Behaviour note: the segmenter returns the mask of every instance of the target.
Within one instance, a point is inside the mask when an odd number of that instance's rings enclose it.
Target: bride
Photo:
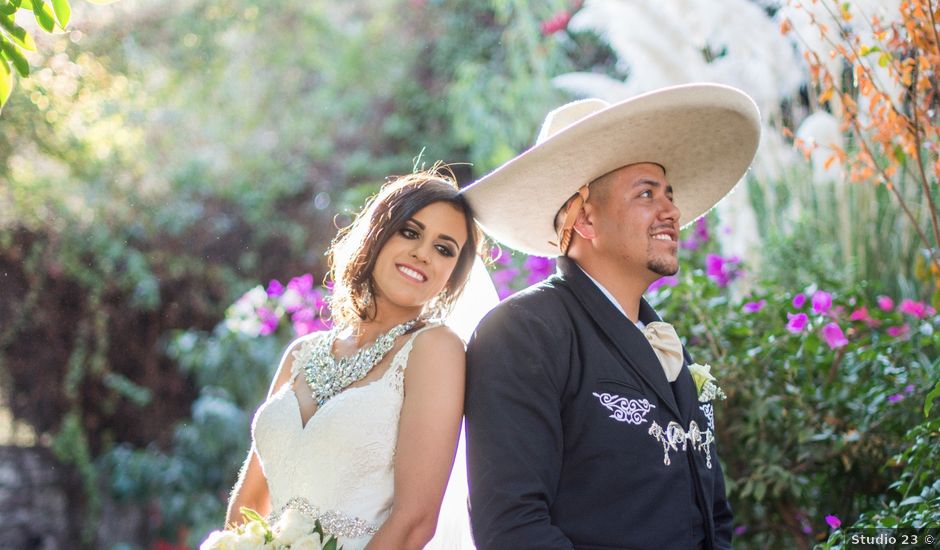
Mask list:
[[[240,507],[248,507],[275,520],[291,508],[320,521],[327,533],[335,535],[345,550],[422,549],[435,533],[442,500],[454,460],[463,411],[465,364],[463,340],[441,322],[462,292],[483,240],[453,179],[435,168],[390,181],[367,203],[351,225],[339,232],[328,253],[333,289],[331,306],[334,329],[301,337],[286,349],[267,396],[252,421],[252,446],[229,501],[226,525],[241,524]]]

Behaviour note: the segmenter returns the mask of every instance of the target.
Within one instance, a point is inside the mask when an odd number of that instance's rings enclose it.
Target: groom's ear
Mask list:
[[[575,220],[573,227],[574,231],[583,239],[591,240],[596,237],[596,232],[595,227],[593,224],[592,212],[594,211],[594,205],[587,201],[582,207]]]

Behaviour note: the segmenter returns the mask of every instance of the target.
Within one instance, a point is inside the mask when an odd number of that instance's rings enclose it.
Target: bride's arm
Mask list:
[[[405,396],[400,418],[395,463],[394,500],[390,516],[367,546],[367,550],[386,550],[421,549],[433,537],[443,496],[454,460],[463,409],[465,374],[465,356],[463,342],[447,327],[428,329],[415,339],[405,372]]]
[[[227,509],[225,525],[240,524],[245,522],[239,510],[242,507],[249,507],[265,517],[270,513],[270,499],[269,490],[253,443],[251,448],[232,491]],[[283,356],[268,392],[268,398],[290,379],[293,360],[293,352],[302,340],[297,340],[288,347]]]

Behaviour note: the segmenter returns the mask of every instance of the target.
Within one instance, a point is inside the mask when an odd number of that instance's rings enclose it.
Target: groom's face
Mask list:
[[[628,276],[642,275],[651,282],[662,276],[675,274],[678,270],[677,254],[680,211],[673,202],[673,192],[667,181],[662,166],[650,163],[640,163],[626,166],[612,172],[593,185],[590,198],[592,223],[596,233],[595,246],[601,254],[622,265]]]

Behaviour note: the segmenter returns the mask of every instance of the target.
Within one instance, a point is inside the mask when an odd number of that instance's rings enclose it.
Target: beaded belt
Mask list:
[[[287,509],[297,510],[312,520],[318,520],[326,533],[337,537],[356,538],[368,535],[373,535],[377,532],[378,528],[361,519],[349,516],[334,510],[325,511],[313,505],[303,497],[293,497],[278,511],[272,513],[269,517],[269,524],[274,525]]]

